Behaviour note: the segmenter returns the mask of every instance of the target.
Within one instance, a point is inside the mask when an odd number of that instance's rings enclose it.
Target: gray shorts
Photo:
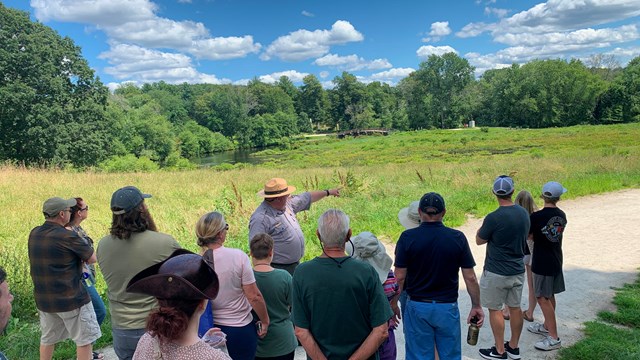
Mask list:
[[[520,307],[524,280],[524,273],[510,276],[500,275],[484,270],[480,282],[481,305],[491,310],[501,310],[504,303],[509,307]]]
[[[554,295],[565,291],[565,284],[563,274],[561,271],[558,275],[550,276],[541,275],[533,273],[533,284],[536,298],[537,297],[551,298]]]
[[[143,336],[146,331],[145,329],[118,329],[112,328],[113,344],[114,350],[119,360],[131,360],[135,352],[139,339]]]
[[[77,346],[85,346],[91,344],[101,336],[101,332],[96,317],[92,303],[90,302],[77,309],[66,312],[50,313],[39,311],[40,326],[42,331],[40,343],[43,345],[53,345],[63,340],[70,339],[74,341]]]

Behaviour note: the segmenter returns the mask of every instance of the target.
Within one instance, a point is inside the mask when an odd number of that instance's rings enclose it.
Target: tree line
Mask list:
[[[461,127],[472,119],[479,126],[527,127],[536,128],[640,121],[640,57],[635,58],[624,68],[617,65],[612,57],[594,55],[585,63],[578,60],[535,60],[525,64],[487,71],[478,79],[468,61],[454,53],[432,55],[415,71],[394,86],[379,82],[363,83],[347,71],[335,77],[332,89],[325,89],[317,76],[307,75],[299,87],[284,76],[271,85],[254,79],[246,85],[181,84],[151,83],[140,86],[123,84],[111,94],[83,58],[79,47],[68,37],[61,37],[51,28],[29,19],[28,13],[7,8],[0,4],[0,147],[0,160],[40,165],[85,167],[99,165],[104,168],[133,167],[146,168],[191,166],[188,159],[228,149],[290,145],[292,136],[303,133],[324,132],[369,128],[405,130]]]

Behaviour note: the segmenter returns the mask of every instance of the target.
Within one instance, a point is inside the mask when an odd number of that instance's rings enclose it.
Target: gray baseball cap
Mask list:
[[[494,182],[492,191],[496,195],[508,195],[514,192],[514,183],[512,178],[506,175],[501,175],[496,178]]]
[[[59,197],[54,197],[46,200],[43,205],[43,213],[47,215],[45,216],[52,217],[56,216],[59,212],[69,208],[76,205],[77,203],[75,198],[66,199],[66,200]]]
[[[542,194],[544,197],[551,198],[560,198],[563,194],[567,192],[567,189],[563,187],[560,183],[552,181],[545,183],[542,189]]]
[[[114,192],[111,199],[111,209],[114,215],[119,215],[124,214],[130,211],[141,204],[144,199],[152,197],[150,194],[145,194],[140,191],[137,187],[131,186],[127,186],[122,188],[121,188]]]

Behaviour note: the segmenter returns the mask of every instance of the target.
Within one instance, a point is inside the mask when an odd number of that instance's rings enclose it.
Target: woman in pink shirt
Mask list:
[[[205,250],[209,249],[213,250],[215,269],[220,282],[220,290],[216,299],[211,301],[215,326],[220,328],[227,336],[227,348],[232,359],[237,360],[253,360],[256,352],[258,336],[262,337],[266,335],[269,324],[269,317],[264,299],[257,286],[249,257],[239,249],[225,248],[224,244],[229,227],[221,213],[211,212],[201,216],[196,225],[197,244]],[[252,313],[252,308],[259,318],[255,323]]]

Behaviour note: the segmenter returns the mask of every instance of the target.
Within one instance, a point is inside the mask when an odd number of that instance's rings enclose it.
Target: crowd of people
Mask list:
[[[319,256],[301,263],[305,250],[305,239],[295,214],[310,208],[311,204],[328,196],[341,196],[339,188],[293,194],[296,189],[281,178],[270,179],[257,194],[264,199],[249,220],[249,254],[224,246],[229,228],[223,214],[214,211],[201,216],[194,228],[200,255],[181,248],[172,236],[158,232],[145,200],[152,197],[129,185],[114,192],[111,199],[112,222],[109,233],[95,244],[80,225],[88,218],[89,206],[83,198],[50,198],[43,203],[44,223],[30,231],[28,246],[34,294],[40,321],[40,359],[51,359],[56,343],[69,338],[76,343],[77,359],[101,359],[104,355],[92,349],[106,315],[106,306],[95,288],[96,261],[106,283],[114,351],[119,359],[294,359],[296,348],[301,345],[310,359],[397,359],[394,329],[403,320],[406,359],[461,359],[462,332],[458,297],[460,272],[472,303],[465,322],[483,326],[486,307],[495,344],[478,352],[484,359],[521,359],[519,341],[524,321],[531,322],[527,330],[544,336],[533,346],[541,351],[561,348],[555,317],[555,295],[565,290],[562,272],[562,235],[568,220],[556,204],[567,189],[555,181],[542,186],[543,209],[538,210],[530,193],[523,190],[512,200],[515,188],[512,177],[502,175],[495,179],[492,189],[499,206],[485,218],[476,236],[476,244],[487,248],[481,279],[476,278],[475,263],[466,235],[443,224],[447,210],[443,196],[431,191],[398,212],[398,217],[405,230],[396,243],[394,261],[374,234],[366,231],[353,236],[348,215],[337,209],[326,210],[318,219],[316,234],[323,250]],[[12,300],[4,270],[0,267],[0,334],[8,322]],[[526,274],[529,293],[528,308],[520,309]],[[537,302],[544,316],[544,322],[534,322],[533,313]],[[510,321],[511,336],[505,342],[505,320]]]

